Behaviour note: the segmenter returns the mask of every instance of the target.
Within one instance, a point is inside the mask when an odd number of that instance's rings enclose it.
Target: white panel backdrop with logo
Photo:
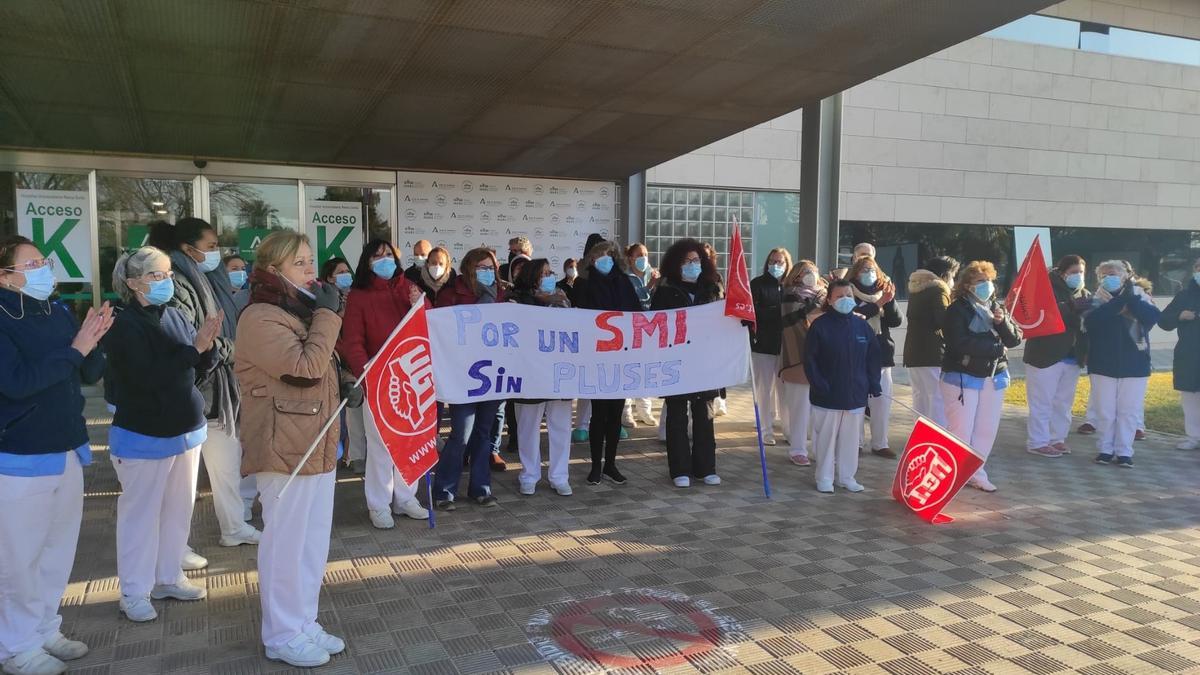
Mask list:
[[[448,250],[455,268],[467,250],[481,246],[494,248],[502,262],[507,256],[507,243],[512,237],[525,236],[532,241],[535,257],[546,257],[560,277],[563,259],[580,257],[588,235],[595,232],[608,239],[614,236],[615,184],[605,182],[480,175],[400,172],[398,181],[399,245],[406,265],[410,262],[413,244],[422,238]]]

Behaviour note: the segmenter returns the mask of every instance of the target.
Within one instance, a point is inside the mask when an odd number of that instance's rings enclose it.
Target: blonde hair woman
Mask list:
[[[339,403],[339,379],[333,351],[341,328],[341,296],[335,285],[317,282],[312,249],[306,236],[278,230],[263,240],[256,252],[255,268],[250,278],[251,298],[238,323],[236,370],[245,394],[242,410],[243,474],[254,474],[262,497],[264,528],[258,551],[259,586],[262,603],[262,637],[268,658],[299,667],[321,666],[346,647],[342,640],[326,633],[317,620],[318,600],[329,549],[339,431],[334,425],[321,438],[285,494],[282,487]]]
[[[1021,344],[1019,330],[996,298],[996,270],[991,262],[973,261],[961,270],[952,293],[952,301],[945,314],[942,329],[945,345],[942,370],[942,396],[950,432],[973,449],[986,461],[996,438],[1005,389],[1010,381],[1007,365],[1007,350]],[[988,479],[985,468],[981,466],[967,484],[986,492],[993,492],[997,489]]]
[[[804,368],[805,347],[808,329],[813,321],[820,316],[826,297],[828,282],[821,278],[819,270],[812,260],[799,260],[783,280],[781,344],[779,359],[779,374],[786,410],[783,416],[787,423],[790,460],[798,466],[809,466],[808,438],[811,414],[810,387]]]
[[[865,318],[875,334],[880,347],[882,395],[869,399],[868,408],[870,413],[869,426],[871,434],[871,452],[879,457],[896,458],[896,453],[890,449],[888,437],[892,388],[892,369],[895,364],[895,345],[889,330],[901,325],[901,317],[894,300],[896,292],[895,286],[875,261],[872,247],[870,255],[861,255],[854,260],[845,277],[851,283],[856,305],[854,311]]]

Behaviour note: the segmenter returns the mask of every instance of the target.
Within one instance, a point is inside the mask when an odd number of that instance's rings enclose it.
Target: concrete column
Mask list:
[[[621,182],[621,188],[622,202],[620,215],[623,221],[622,233],[624,237],[621,243],[628,245],[634,242],[642,241],[645,233],[644,225],[646,174],[644,171],[633,175]]]
[[[801,258],[813,259],[823,272],[836,266],[838,249],[840,152],[842,99],[840,93],[803,108],[801,144],[801,177],[799,250]]]

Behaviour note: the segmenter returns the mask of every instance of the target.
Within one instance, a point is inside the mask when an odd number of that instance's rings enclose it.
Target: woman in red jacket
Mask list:
[[[399,259],[394,247],[387,241],[377,239],[366,243],[359,260],[351,288],[347,298],[341,334],[336,349],[355,378],[361,376],[366,365],[382,346],[415,302],[425,302],[422,290],[398,273]],[[372,525],[379,529],[392,529],[395,525],[393,515],[404,515],[414,519],[427,519],[428,513],[415,498],[415,490],[402,479],[386,447],[379,443],[376,435],[366,435],[364,407],[348,408],[347,421],[351,442],[366,442],[366,468],[364,480],[364,490]]]

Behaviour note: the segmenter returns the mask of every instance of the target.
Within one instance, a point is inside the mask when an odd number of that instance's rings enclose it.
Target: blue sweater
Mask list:
[[[1156,306],[1134,294],[1129,284],[1110,300],[1090,311],[1084,319],[1089,341],[1088,362],[1088,373],[1115,378],[1149,377],[1151,370],[1151,360],[1148,345],[1148,333],[1160,318],[1160,311]],[[1132,336],[1139,332],[1147,342],[1147,348],[1142,350]],[[1129,317],[1120,313],[1127,308]]]
[[[810,402],[815,406],[831,410],[856,410],[866,407],[869,396],[881,395],[881,350],[874,331],[866,321],[855,315],[844,315],[830,311],[815,320],[808,331],[805,344],[805,370],[810,386]]]
[[[60,304],[35,301],[16,292],[0,289],[0,453],[19,455],[42,455],[72,451],[88,443],[81,383],[93,384],[101,378],[105,365],[105,357],[99,349],[94,350],[85,358],[70,346],[78,330],[77,322],[66,307]]]

